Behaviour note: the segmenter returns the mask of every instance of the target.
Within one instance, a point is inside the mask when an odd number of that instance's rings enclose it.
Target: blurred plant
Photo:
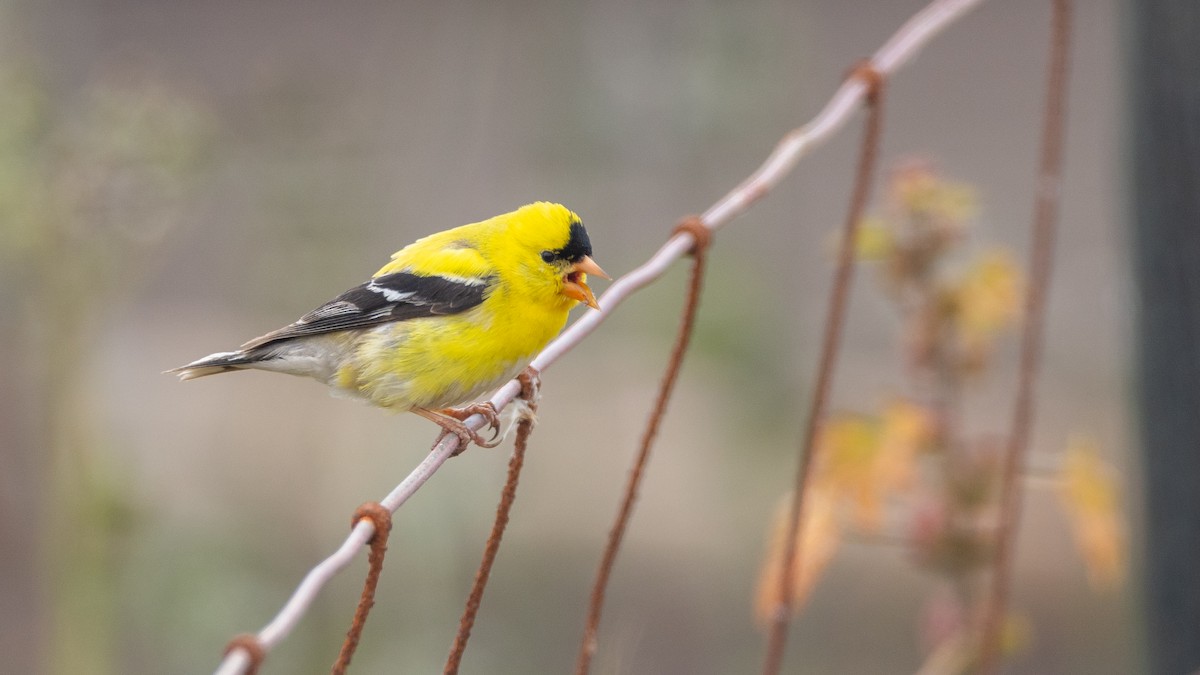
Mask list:
[[[835,496],[831,490],[824,490],[815,485],[805,496],[805,517],[803,526],[798,534],[800,559],[791,569],[791,586],[798,606],[808,597],[815,583],[840,547],[842,533],[836,514]],[[781,499],[774,516],[767,557],[762,566],[756,600],[756,614],[760,625],[765,626],[772,620],[779,596],[780,576],[783,566],[784,546],[792,497],[790,493]]]
[[[95,401],[89,401],[86,387],[101,320],[133,281],[150,268],[155,248],[180,217],[184,195],[193,184],[207,138],[208,119],[199,107],[143,73],[117,70],[85,87],[77,106],[50,107],[47,93],[32,76],[7,62],[0,62],[0,289],[10,317],[16,317],[16,336],[36,358],[8,365],[32,387],[22,394],[35,401],[40,417],[30,422],[37,445],[44,447],[42,520],[51,536],[42,538],[51,620],[49,672],[116,672],[121,669],[111,661],[120,536],[131,527],[132,498],[111,458],[96,451],[111,445],[94,419]],[[53,114],[60,109],[72,111],[61,118]]]
[[[993,566],[1002,445],[993,439],[969,436],[959,427],[958,414],[966,387],[987,372],[997,342],[1019,322],[1024,282],[1010,252],[997,248],[985,250],[956,270],[951,263],[966,245],[968,224],[977,209],[971,189],[945,180],[929,164],[909,163],[892,172],[884,216],[865,220],[856,245],[859,257],[877,264],[880,287],[899,311],[911,394],[890,399],[879,413],[837,412],[824,421],[817,444],[796,569],[792,570],[795,607],[801,606],[847,532],[882,542],[902,541],[912,549],[914,563],[941,580],[945,588],[930,598],[921,623],[930,660],[923,672],[961,672],[975,663],[983,599],[982,579]],[[1122,580],[1126,564],[1125,533],[1117,481],[1093,444],[1074,440],[1055,479],[1093,587],[1110,589]],[[764,625],[771,621],[779,586],[781,546],[787,516],[777,517],[759,583],[756,618]],[[1028,642],[1029,628],[1020,617],[1009,617],[1004,627],[1002,648],[1011,653]]]
[[[1096,445],[1090,439],[1076,438],[1070,442],[1066,451],[1059,494],[1063,507],[1072,521],[1074,537],[1086,563],[1090,582],[1097,588],[1112,588],[1123,582],[1126,570],[1126,550],[1127,536],[1121,510],[1119,485],[1114,470],[1101,459]]]

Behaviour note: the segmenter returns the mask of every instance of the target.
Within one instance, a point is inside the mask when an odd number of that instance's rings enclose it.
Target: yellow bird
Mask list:
[[[386,409],[415,412],[459,436],[465,446],[468,441],[489,445],[461,421],[480,412],[496,430],[496,410],[487,404],[452,409],[502,385],[520,373],[564,326],[570,309],[580,303],[600,309],[586,279],[588,274],[609,278],[593,260],[590,240],[580,218],[561,204],[538,202],[490,219],[432,234],[403,248],[367,282],[350,289],[287,326],[247,342],[235,351],[216,353],[170,371],[184,380],[235,370],[256,369],[309,377]]]

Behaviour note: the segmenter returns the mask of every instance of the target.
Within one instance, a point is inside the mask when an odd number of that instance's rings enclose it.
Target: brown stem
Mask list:
[[[364,519],[372,521],[375,527],[375,533],[368,542],[370,549],[368,558],[369,569],[355,614],[337,659],[331,669],[332,675],[344,675],[356,650],[370,610],[374,604],[374,597],[384,560],[392,524],[390,511],[377,502],[368,502],[357,509],[352,519],[352,528]]]
[[[1030,268],[1030,280],[1025,299],[1025,324],[1021,339],[1019,371],[1012,423],[1001,475],[999,523],[996,533],[994,567],[983,620],[980,651],[980,673],[994,673],[998,667],[1000,637],[1010,588],[1015,531],[1019,522],[1022,492],[1019,477],[1028,445],[1034,414],[1035,383],[1041,358],[1046,299],[1053,261],[1056,222],[1058,218],[1061,180],[1071,12],[1070,0],[1054,0],[1049,70],[1035,206]]]
[[[450,675],[458,673],[480,604],[509,519],[523,465],[529,437],[534,425],[533,415],[536,411],[536,372],[529,368],[521,377],[523,388],[522,398],[526,400],[530,414],[521,418],[517,426],[513,453],[509,462],[506,482],[503,488],[492,528],[486,543],[482,559],[460,619],[460,624],[444,669],[444,675]]]
[[[597,636],[606,590],[624,534],[629,523],[651,449],[679,373],[691,336],[698,307],[705,267],[705,254],[712,234],[696,216],[682,221],[675,231],[684,230],[692,234],[695,243],[692,250],[693,260],[687,296],[676,341],[665,371],[654,407],[644,432],[638,454],[630,471],[617,516],[611,529],[592,589],[584,633],[577,659],[576,675],[586,675],[597,647]]]
[[[863,79],[869,88],[866,102],[868,110],[853,191],[843,231],[828,309],[817,376],[799,457],[782,557],[778,599],[771,623],[763,671],[764,675],[775,675],[780,671],[792,614],[793,602],[793,574],[798,561],[800,544],[798,532],[803,516],[803,503],[810,477],[816,438],[824,416],[841,339],[844,314],[853,278],[857,233],[870,192],[881,132],[883,108],[883,78],[867,61],[850,75]]]

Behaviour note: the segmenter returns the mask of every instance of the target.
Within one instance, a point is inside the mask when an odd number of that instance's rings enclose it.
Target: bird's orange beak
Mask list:
[[[590,274],[605,279],[611,279],[590,256],[585,256],[569,268],[564,283],[562,294],[585,304],[594,309],[600,309],[593,293],[586,283],[586,275]]]

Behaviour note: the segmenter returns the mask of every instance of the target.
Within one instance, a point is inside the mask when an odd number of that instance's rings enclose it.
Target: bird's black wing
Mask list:
[[[241,349],[247,350],[284,340],[423,317],[458,314],[481,304],[494,281],[494,277],[467,279],[412,274],[408,272],[397,272],[380,276],[347,291],[333,300],[310,312],[292,324],[247,342]]]

